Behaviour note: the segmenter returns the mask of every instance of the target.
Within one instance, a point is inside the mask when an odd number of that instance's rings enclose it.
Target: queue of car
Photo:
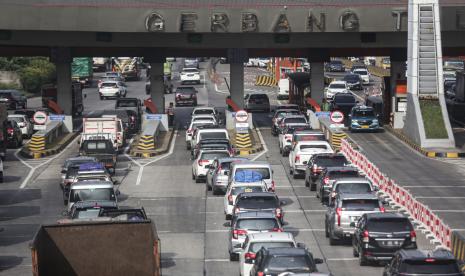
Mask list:
[[[460,275],[459,267],[451,252],[440,249],[432,251],[419,250],[417,246],[417,235],[410,219],[403,214],[392,210],[388,210],[387,202],[379,196],[377,187],[356,167],[342,154],[333,150],[323,134],[317,135],[318,131],[314,130],[308,125],[303,124],[295,126],[290,123],[286,123],[286,118],[296,118],[295,112],[283,112],[289,108],[277,106],[273,119],[279,115],[283,124],[276,125],[274,132],[278,133],[281,152],[289,155],[290,174],[295,178],[304,177],[305,186],[309,188],[327,209],[324,216],[325,225],[324,232],[331,246],[347,243],[352,243],[353,256],[357,258],[360,266],[373,265],[380,263],[387,264],[382,275],[418,275],[423,274]],[[261,254],[270,254],[274,249],[264,249],[261,253],[255,252],[254,258],[257,260]],[[249,275],[256,275],[254,269],[261,269],[256,261]],[[351,110],[358,112],[370,110],[363,106]],[[288,146],[290,152],[285,151]]]

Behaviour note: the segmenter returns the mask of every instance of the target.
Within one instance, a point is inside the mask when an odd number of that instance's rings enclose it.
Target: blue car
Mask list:
[[[352,109],[349,115],[349,129],[351,132],[358,131],[380,131],[380,123],[377,115],[372,107],[362,106],[356,106],[352,108]]]

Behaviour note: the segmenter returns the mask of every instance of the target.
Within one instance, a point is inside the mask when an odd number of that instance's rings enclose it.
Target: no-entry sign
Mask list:
[[[247,122],[248,118],[248,115],[246,111],[244,110],[240,110],[236,112],[235,117],[236,122],[242,123],[243,122]]]
[[[343,123],[344,119],[344,114],[340,111],[332,111],[330,115],[330,119],[332,123],[339,124]]]
[[[40,125],[44,125],[47,121],[47,114],[45,112],[41,111],[38,111],[34,113],[33,117],[34,123]]]

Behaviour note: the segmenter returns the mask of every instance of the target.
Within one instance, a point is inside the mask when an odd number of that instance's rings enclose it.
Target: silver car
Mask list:
[[[231,163],[236,161],[239,162],[244,161],[248,161],[248,158],[233,157],[231,158],[223,158],[214,160],[210,166],[206,178],[206,182],[208,190],[212,190],[213,195],[217,195],[224,194],[227,189]]]
[[[336,245],[337,241],[349,238],[353,235],[355,228],[355,224],[363,214],[368,213],[381,212],[385,211],[383,204],[379,199],[376,194],[372,193],[355,194],[339,193],[333,203],[328,209],[325,215],[325,234],[329,239],[331,245]]]
[[[257,110],[262,111],[268,113],[270,112],[270,102],[267,94],[258,93],[256,94],[247,94],[244,98],[245,108],[248,112],[257,111]]]
[[[256,211],[247,212],[239,213],[232,218],[230,226],[231,226],[228,239],[229,241],[228,249],[231,261],[237,261],[247,235],[249,234],[267,232],[283,232],[282,226],[280,221],[273,213],[269,212]]]

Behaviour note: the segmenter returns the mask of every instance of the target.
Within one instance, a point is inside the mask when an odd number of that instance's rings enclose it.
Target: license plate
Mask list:
[[[384,240],[383,245],[388,246],[400,246],[400,241],[385,241]]]
[[[253,192],[253,190],[249,188],[248,188],[244,190],[247,194],[248,193]]]
[[[370,128],[368,127],[370,126],[364,125],[362,126],[361,127],[361,128],[366,129]]]

